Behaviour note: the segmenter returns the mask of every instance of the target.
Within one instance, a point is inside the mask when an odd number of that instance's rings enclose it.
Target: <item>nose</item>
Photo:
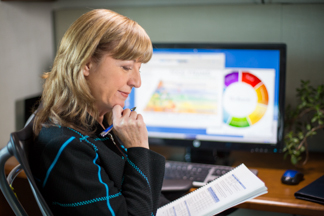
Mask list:
[[[140,66],[136,66],[135,68],[134,66],[134,70],[131,73],[131,78],[130,76],[129,82],[128,84],[132,87],[139,88],[141,86],[141,82],[140,69],[139,71]]]

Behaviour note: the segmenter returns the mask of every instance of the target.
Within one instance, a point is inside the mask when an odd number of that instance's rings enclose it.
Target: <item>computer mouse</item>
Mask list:
[[[286,170],[282,177],[281,176],[281,181],[283,184],[292,185],[296,185],[304,179],[304,177],[303,173],[300,172],[295,170]]]

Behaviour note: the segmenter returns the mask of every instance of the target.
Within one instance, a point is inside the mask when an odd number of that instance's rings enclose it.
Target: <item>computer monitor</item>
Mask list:
[[[24,125],[32,114],[37,108],[41,99],[41,95],[37,95],[35,96],[26,98],[22,101],[24,101],[24,114],[23,123]]]
[[[136,111],[143,115],[148,130],[150,145],[182,146],[191,149],[205,149],[222,151],[243,150],[254,152],[281,152],[284,132],[284,109],[286,62],[286,44],[207,44],[185,43],[173,43],[161,44],[153,44],[153,54],[152,59],[141,67],[141,74],[142,84],[140,88],[133,90],[126,102],[126,107],[137,107]]]

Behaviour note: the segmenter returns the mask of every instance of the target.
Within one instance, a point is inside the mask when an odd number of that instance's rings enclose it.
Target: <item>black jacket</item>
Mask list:
[[[36,140],[34,148],[30,155],[31,168],[39,188],[54,215],[123,215],[150,216],[155,215],[159,204],[159,199],[164,173],[165,158],[160,155],[150,150],[138,147],[126,149],[117,143],[117,147],[108,137],[103,138],[99,135],[102,130],[98,123],[96,133],[93,137],[86,136],[68,127],[53,126],[48,128],[43,127]]]

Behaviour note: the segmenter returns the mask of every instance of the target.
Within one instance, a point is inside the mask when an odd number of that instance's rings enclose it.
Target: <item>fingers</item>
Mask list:
[[[123,110],[121,106],[117,105],[115,106],[114,106],[112,111],[113,113],[112,117],[115,127],[118,125],[120,126],[128,123],[129,124],[136,123],[133,121],[139,120],[143,120],[143,117],[135,111],[131,111],[131,110],[127,108],[128,109]]]
[[[123,110],[121,106],[115,106],[112,111],[113,111],[113,115],[112,115],[114,127],[114,131],[121,140],[126,148],[135,147],[140,147],[149,148],[148,141],[148,135],[145,123],[143,118],[141,114],[137,114],[137,112],[127,109]]]
[[[115,105],[112,110],[112,118],[115,119],[119,119],[122,115],[123,112],[123,108],[119,105]]]
[[[141,114],[137,114],[136,112],[136,120],[138,120],[140,122],[144,122],[143,116]],[[133,110],[133,112],[134,112],[134,111]]]
[[[124,117],[130,117],[136,119],[136,117],[137,113],[135,111],[131,111],[131,110],[127,108],[128,109],[123,110],[122,115]]]

